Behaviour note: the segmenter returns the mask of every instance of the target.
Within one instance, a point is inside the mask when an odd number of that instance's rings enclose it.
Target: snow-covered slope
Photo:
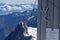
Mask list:
[[[26,36],[32,36],[32,39],[30,40],[37,40],[37,28],[32,27],[28,27],[28,34],[23,34]]]
[[[33,36],[32,40],[37,40],[37,28],[29,27],[28,26],[28,31],[29,35],[32,35]]]

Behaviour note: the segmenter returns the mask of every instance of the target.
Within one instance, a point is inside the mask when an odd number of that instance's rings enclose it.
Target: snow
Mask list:
[[[29,8],[32,9],[34,8],[30,5],[25,5]]]
[[[37,28],[29,27],[28,26],[28,31],[29,35],[32,35],[33,36],[32,40],[37,40]]]
[[[21,6],[27,10],[29,9],[30,10],[34,9],[33,8],[33,6],[31,5],[23,5]]]
[[[59,30],[58,29],[54,29],[52,32],[51,28],[47,28],[46,31],[47,32],[46,35],[46,40],[59,40]]]
[[[35,17],[33,16],[32,16],[27,19],[29,20],[33,18]]]

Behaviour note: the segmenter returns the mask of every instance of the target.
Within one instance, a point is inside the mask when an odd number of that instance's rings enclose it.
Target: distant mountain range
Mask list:
[[[0,33],[1,37],[0,35],[0,40],[3,40],[7,35],[8,37],[9,33],[13,31],[16,27],[17,23],[21,22],[19,21],[25,22],[28,26],[33,27],[37,27],[37,17],[38,9],[36,5],[32,5],[31,7],[31,5],[27,5],[26,7],[25,3],[22,7],[22,5],[16,6],[11,5],[13,6],[9,5],[11,4],[7,5],[4,4],[3,6],[0,6]],[[19,7],[23,8],[20,10]],[[12,7],[13,7],[13,8],[12,9]],[[18,11],[18,9],[19,9],[19,10]]]

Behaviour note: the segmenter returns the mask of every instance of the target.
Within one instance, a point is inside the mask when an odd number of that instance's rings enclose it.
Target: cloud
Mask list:
[[[4,11],[8,11],[12,10],[12,7],[8,5],[3,5],[5,6],[0,6],[0,11],[1,9],[4,13]]]
[[[14,10],[22,10],[22,7],[19,7],[15,6],[11,8]]]
[[[6,8],[8,11],[12,10],[12,7],[8,5],[7,4]]]
[[[12,6],[14,7],[7,5],[3,6],[5,7],[0,7],[0,10],[4,11],[2,12],[7,11],[18,10],[22,10],[22,7]]]
[[[14,11],[19,12],[24,12],[26,10],[32,10],[33,8],[33,6],[31,5],[26,5],[28,4],[24,5],[16,6],[12,6],[5,4],[7,5],[1,6],[0,7],[0,11],[5,14],[9,14],[9,12],[16,12]],[[28,11],[27,11],[28,13],[30,12]]]
[[[2,11],[6,11],[6,8],[2,8]]]

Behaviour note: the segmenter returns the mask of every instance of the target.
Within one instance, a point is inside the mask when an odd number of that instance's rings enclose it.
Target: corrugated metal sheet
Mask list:
[[[37,37],[39,38],[37,40],[45,40],[46,39],[46,28],[50,27],[49,28],[52,28],[53,29],[53,28],[59,28],[59,24],[60,22],[59,22],[59,14],[60,12],[59,11],[60,11],[60,6],[59,5],[60,4],[60,1],[59,0],[38,0],[38,4],[39,4],[38,9],[39,9],[39,14],[38,14],[38,31],[37,32],[38,32],[38,36]],[[47,9],[48,8],[48,10],[46,14],[45,13],[44,11],[46,11],[46,10],[44,10],[44,9]],[[46,21],[45,17],[47,16],[48,20]],[[41,9],[43,11],[43,13],[41,13]],[[45,15],[48,14],[48,15]],[[43,9],[43,10],[42,9]]]

